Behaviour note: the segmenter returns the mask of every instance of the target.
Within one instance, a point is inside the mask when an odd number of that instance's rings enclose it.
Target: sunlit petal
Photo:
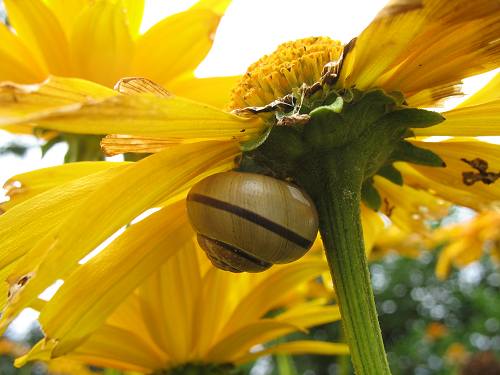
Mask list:
[[[6,0],[5,3],[10,21],[18,34],[36,56],[38,65],[54,74],[61,75],[68,75],[71,70],[71,62],[68,41],[61,25],[56,17],[44,3],[40,0],[21,1],[17,0]]]
[[[71,38],[71,52],[78,76],[108,86],[112,86],[120,78],[129,74],[129,69],[134,49],[132,38],[128,25],[127,14],[122,7],[121,2],[99,1],[82,12],[75,23]]]
[[[192,72],[199,64],[210,50],[213,40],[214,33],[220,20],[220,15],[203,7],[176,14],[163,20],[154,26],[138,39],[132,69],[134,75],[140,75],[162,84],[166,84],[173,79],[186,72]]]

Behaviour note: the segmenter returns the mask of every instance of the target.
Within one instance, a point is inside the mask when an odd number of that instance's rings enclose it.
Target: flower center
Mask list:
[[[320,79],[324,67],[327,63],[338,60],[342,53],[342,44],[327,37],[310,37],[281,44],[275,52],[262,58],[250,66],[237,87],[233,90],[230,109],[264,106],[293,92],[294,89],[299,88],[303,85],[312,85]]]
[[[399,92],[386,92],[382,89],[374,88],[364,91],[351,87],[338,87],[336,79],[343,68],[342,61],[344,54],[349,51],[349,44],[344,50],[339,42],[326,38],[309,38],[283,44],[273,54],[264,57],[250,67],[238,86],[233,90],[231,107],[238,113],[263,116],[267,126],[262,134],[241,145],[242,153],[238,170],[269,175],[282,179],[294,181],[304,188],[313,199],[320,197],[324,182],[316,181],[309,171],[316,171],[316,176],[331,175],[343,170],[356,171],[362,199],[371,208],[378,210],[381,205],[381,198],[373,184],[375,175],[379,175],[398,185],[403,185],[402,175],[392,164],[398,161],[440,167],[445,166],[440,157],[429,150],[418,148],[405,139],[413,135],[411,128],[432,126],[445,119],[437,113],[407,106],[404,96]],[[332,164],[326,168],[326,159]]]

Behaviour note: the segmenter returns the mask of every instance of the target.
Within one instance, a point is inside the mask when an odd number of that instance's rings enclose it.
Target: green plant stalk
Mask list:
[[[276,176],[283,178],[291,178],[307,191],[314,201],[319,214],[320,230],[336,291],[347,340],[355,370],[358,375],[384,375],[390,373],[377,316],[363,239],[360,209],[362,197],[367,205],[376,211],[381,207],[381,198],[373,184],[373,177],[377,174],[398,185],[403,184],[402,174],[392,165],[397,160],[430,166],[441,167],[445,165],[439,156],[428,150],[414,146],[404,139],[413,135],[410,129],[435,125],[445,120],[439,113],[406,107],[402,94],[388,94],[378,89],[363,92],[354,89],[343,92],[332,92],[337,95],[334,102],[324,99],[317,102],[311,99],[305,109],[309,117],[306,125],[274,126],[265,139],[254,151],[249,151],[248,158],[263,169],[261,173],[266,173],[265,167]]]
[[[321,170],[322,190],[315,198],[320,220],[320,230],[342,317],[342,321],[356,374],[371,375],[391,374],[389,368],[379,325],[364,246],[360,211],[362,176],[355,164],[342,162],[338,163],[338,156],[333,160],[324,160],[326,168]]]
[[[340,357],[339,358],[339,375],[350,375],[352,370],[351,362],[349,356],[342,356]],[[345,331],[342,326],[341,328],[340,326],[340,332],[341,330],[340,337],[340,341],[344,343],[347,341]]]
[[[298,375],[298,373],[293,361],[293,359],[291,356],[284,354],[279,354],[275,356],[278,372],[280,374],[294,375]]]

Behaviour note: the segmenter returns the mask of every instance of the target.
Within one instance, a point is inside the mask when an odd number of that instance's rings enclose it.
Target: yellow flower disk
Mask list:
[[[271,54],[263,57],[249,67],[246,73],[232,93],[232,98],[229,108],[234,109],[250,106],[263,106],[292,92],[293,88],[299,88],[304,84],[311,85],[320,79],[323,68],[327,63],[338,60],[342,53],[342,44],[327,37],[312,37],[288,42],[282,44]]]

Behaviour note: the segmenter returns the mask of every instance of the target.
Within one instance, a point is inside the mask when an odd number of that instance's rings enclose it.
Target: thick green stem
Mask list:
[[[310,191],[316,203],[320,220],[320,231],[324,245],[342,316],[342,320],[354,367],[358,375],[372,375],[390,374],[378,320],[365,251],[360,214],[362,173],[358,163],[341,153],[324,158],[312,168],[308,169]]]

